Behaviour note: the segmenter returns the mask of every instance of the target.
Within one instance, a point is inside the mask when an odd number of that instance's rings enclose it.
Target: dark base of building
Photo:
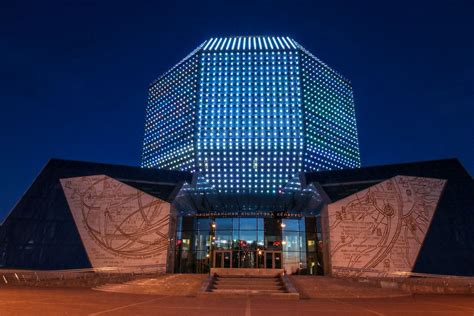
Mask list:
[[[156,265],[159,271],[186,273],[208,273],[211,268],[283,269],[290,273],[315,275],[328,274],[364,276],[414,273],[473,276],[474,269],[474,180],[456,159],[442,160],[301,174],[298,180],[274,196],[226,196],[199,186],[194,175],[182,172],[62,160],[51,160],[0,226],[0,268],[50,270],[89,268],[103,269],[112,266]],[[363,255],[374,247],[369,243],[352,240],[355,235],[351,229],[361,230],[375,240],[398,238],[393,247],[385,245],[361,268],[353,268],[365,260]],[[398,219],[405,235],[396,230],[387,230],[387,221]],[[388,197],[399,194],[406,205],[398,210],[395,202]],[[416,240],[417,248],[406,247],[406,253],[394,249],[404,249],[401,243]],[[373,211],[375,215],[369,222],[362,219]],[[379,224],[370,229],[371,221]],[[343,233],[337,229],[345,224]]]

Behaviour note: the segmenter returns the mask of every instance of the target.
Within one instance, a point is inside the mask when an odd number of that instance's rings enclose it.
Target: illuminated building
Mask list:
[[[405,276],[412,272],[469,275],[474,273],[473,225],[474,185],[473,179],[456,159],[452,159],[361,168],[353,95],[350,82],[288,37],[228,37],[209,39],[148,87],[149,92],[141,168],[60,160],[51,160],[0,227],[0,267],[31,269],[107,268],[121,266],[136,267],[151,266],[162,272],[207,273],[213,268],[240,268],[283,269],[289,274],[329,274],[343,276]]]
[[[310,53],[289,37],[232,37],[228,38],[213,38],[204,42],[193,52],[150,86],[146,120],[142,166],[163,169],[170,169],[203,173],[205,179],[221,193],[275,193],[300,172],[352,168],[360,167],[360,161],[353,96],[350,82]]]

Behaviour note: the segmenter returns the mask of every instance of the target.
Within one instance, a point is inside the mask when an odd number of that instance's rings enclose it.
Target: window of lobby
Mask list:
[[[211,267],[222,268],[258,268],[275,269],[284,268],[290,273],[298,273],[317,274],[318,259],[317,250],[317,239],[315,218],[285,218],[281,219],[271,218],[231,217],[210,218],[182,217],[178,222],[175,271],[182,273],[207,273]]]

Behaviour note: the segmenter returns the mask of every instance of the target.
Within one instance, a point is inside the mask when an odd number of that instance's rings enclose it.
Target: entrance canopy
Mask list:
[[[295,215],[302,216],[315,216],[319,214],[323,206],[326,201],[323,194],[319,193],[314,184],[305,185],[299,177],[294,178],[281,188],[277,194],[260,194],[246,193],[226,194],[220,193],[206,181],[202,174],[196,173],[191,183],[186,183],[182,186],[173,203],[178,215],[185,216],[190,216],[194,215],[210,217],[223,216],[247,216],[270,217],[282,217]]]

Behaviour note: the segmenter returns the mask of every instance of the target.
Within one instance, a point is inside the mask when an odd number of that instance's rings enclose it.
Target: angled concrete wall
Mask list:
[[[152,265],[163,272],[166,270],[169,242],[170,204],[166,202],[105,175],[99,175],[62,179],[60,180],[70,209],[88,256],[93,268],[118,267],[128,267]]]
[[[407,272],[412,272],[416,260],[428,230],[446,181],[437,179],[402,176],[397,176],[330,204],[327,210],[330,265],[332,274],[338,276],[402,276]]]

